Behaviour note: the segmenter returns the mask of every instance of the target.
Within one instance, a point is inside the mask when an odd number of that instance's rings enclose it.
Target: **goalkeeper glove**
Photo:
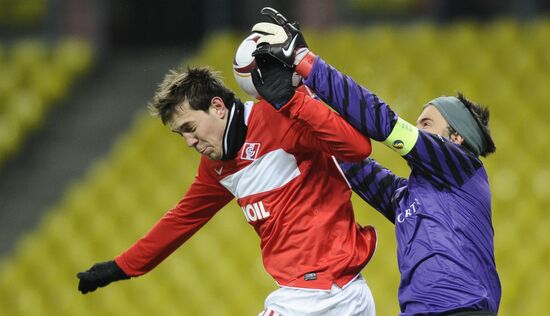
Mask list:
[[[299,28],[298,23],[294,22],[290,23],[283,15],[274,9],[269,7],[264,7],[261,11],[261,13],[271,19],[274,23],[261,22],[253,26],[252,31],[262,34],[258,42],[258,47],[252,55],[269,54],[289,67],[296,67],[296,72],[303,77],[307,77],[312,67],[316,57],[309,49],[304,37]]]
[[[83,272],[79,272],[77,276],[79,280],[78,290],[83,294],[95,291],[99,287],[104,287],[112,282],[120,280],[129,279],[130,277],[124,273],[124,271],[113,261],[103,262],[94,264],[91,268]]]
[[[251,72],[252,80],[255,87],[259,94],[267,101],[278,110],[291,100],[295,93],[295,89],[292,83],[293,69],[282,64],[271,55],[265,54],[255,56],[257,68],[254,68]]]

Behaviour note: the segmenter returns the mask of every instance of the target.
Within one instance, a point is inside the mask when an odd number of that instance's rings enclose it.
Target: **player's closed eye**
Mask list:
[[[192,133],[196,131],[196,125],[187,125],[187,124],[181,127],[180,131],[181,134],[188,133]]]

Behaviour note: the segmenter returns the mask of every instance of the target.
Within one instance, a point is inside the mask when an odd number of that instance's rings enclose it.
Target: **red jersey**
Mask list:
[[[149,233],[136,242],[133,246],[116,258],[116,262],[128,276],[138,276],[152,269],[196,232],[225,205],[234,198],[242,209],[244,218],[260,236],[263,261],[265,269],[281,286],[329,290],[334,282],[342,287],[356,276],[371,258],[376,246],[376,233],[370,225],[362,229],[355,221],[351,201],[351,189],[342,174],[333,156],[344,161],[361,161],[371,154],[371,141],[363,136],[340,117],[318,101],[298,91],[290,102],[278,112],[265,101],[245,104],[245,118],[248,128],[245,142],[234,160],[226,161],[216,161],[202,156],[197,176],[182,200],[159,220]]]

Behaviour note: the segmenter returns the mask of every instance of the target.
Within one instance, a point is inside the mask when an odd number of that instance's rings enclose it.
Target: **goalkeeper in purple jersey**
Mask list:
[[[495,264],[490,190],[486,171],[479,157],[493,153],[496,149],[488,128],[489,113],[487,109],[468,100],[461,94],[436,98],[426,104],[415,126],[402,119],[377,96],[311,53],[296,23],[289,23],[281,14],[269,7],[261,11],[275,23],[257,23],[252,30],[263,35],[254,54],[259,59],[267,53],[279,60],[282,67],[292,67],[305,79],[304,83],[359,131],[370,138],[383,143],[403,157],[412,169],[409,178],[400,178],[370,158],[360,163],[341,163],[342,168],[354,191],[378,211],[395,224],[398,254],[398,264],[401,275],[398,297],[402,315],[497,315],[501,295],[501,287]]]

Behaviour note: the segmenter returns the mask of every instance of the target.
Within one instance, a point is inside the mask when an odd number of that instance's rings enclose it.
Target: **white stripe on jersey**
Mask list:
[[[244,117],[245,125],[248,126],[249,117],[251,112],[254,105],[254,102],[250,101],[248,101],[244,103]]]
[[[264,155],[239,171],[222,179],[220,183],[230,191],[237,199],[246,197],[251,195],[270,191],[281,187],[300,175],[300,171],[297,164],[295,157],[282,149],[278,149]]]
[[[331,156],[334,163],[337,168],[342,176],[345,180],[349,188],[352,188],[351,185],[346,177],[337,160],[335,156]]]

